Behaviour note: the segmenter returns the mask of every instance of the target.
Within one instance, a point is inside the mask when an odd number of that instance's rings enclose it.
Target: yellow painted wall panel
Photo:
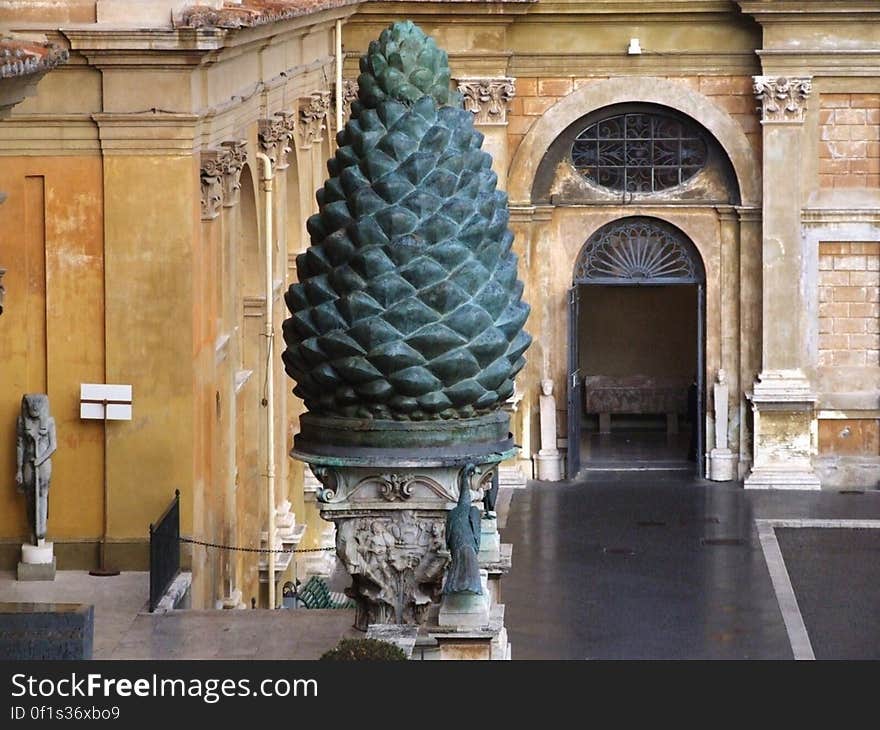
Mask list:
[[[103,213],[101,199],[102,175],[100,160],[95,157],[59,158],[5,158],[0,171],[0,186],[9,196],[0,209],[0,265],[9,270],[4,280],[7,290],[5,309],[0,322],[0,421],[0,474],[8,475],[7,488],[0,489],[0,539],[18,539],[26,534],[23,498],[12,488],[15,465],[15,421],[24,392],[47,392],[58,430],[58,450],[53,458],[53,475],[50,489],[49,534],[52,539],[99,536],[101,527],[103,456],[102,424],[79,420],[79,385],[83,382],[103,382]]]

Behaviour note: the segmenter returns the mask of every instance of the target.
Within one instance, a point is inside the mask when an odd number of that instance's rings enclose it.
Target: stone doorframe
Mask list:
[[[628,215],[610,221],[592,232],[585,241],[575,260],[569,303],[567,377],[568,385],[567,478],[572,478],[580,469],[580,440],[583,417],[583,375],[580,369],[580,355],[579,342],[583,314],[579,303],[581,286],[692,286],[696,288],[696,371],[697,399],[696,468],[697,474],[701,476],[704,470],[703,462],[706,452],[705,436],[706,344],[706,266],[699,248],[683,230],[660,217],[640,215]],[[653,228],[656,235],[664,236],[668,246],[673,246],[679,253],[676,261],[664,271],[646,272],[644,276],[636,278],[614,275],[590,274],[585,269],[589,247],[602,232],[619,230],[628,225]]]
[[[688,206],[660,208],[648,201],[622,208],[610,205],[579,210],[592,219],[578,245],[582,244],[589,232],[618,216],[645,215],[658,217],[680,227],[701,252],[706,270],[707,383],[713,381],[718,367],[723,367],[732,377],[729,419],[731,443],[739,443],[739,479],[748,473],[751,463],[752,439],[744,390],[753,384],[761,367],[761,267],[762,255],[761,202],[762,196],[761,163],[741,127],[729,114],[710,99],[683,85],[663,78],[631,77],[599,81],[577,89],[559,101],[534,123],[517,149],[508,173],[508,187],[511,209],[511,225],[517,237],[517,247],[529,273],[525,291],[533,306],[533,319],[541,318],[543,324],[550,323],[562,292],[546,291],[546,268],[558,265],[571,269],[571,262],[552,261],[564,244],[562,216],[565,207],[533,203],[532,190],[537,170],[547,150],[566,128],[592,112],[617,103],[657,104],[679,111],[704,127],[714,137],[729,159],[739,186],[741,205],[715,206],[712,211],[719,233],[710,240],[678,219]],[[552,369],[550,352],[564,359],[564,354],[554,347],[553,337],[542,327],[545,336],[536,338],[531,364],[526,373],[527,383],[537,383]],[[711,428],[706,443],[707,452],[713,446]]]

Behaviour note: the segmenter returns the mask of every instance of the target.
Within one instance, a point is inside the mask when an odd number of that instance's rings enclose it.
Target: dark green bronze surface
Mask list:
[[[336,444],[357,447],[447,447],[466,444],[474,435],[467,426],[440,439],[435,431],[371,430],[368,421],[435,422],[469,421],[498,410],[513,391],[513,378],[522,367],[530,338],[522,329],[530,310],[522,300],[505,193],[499,191],[489,155],[480,149],[484,137],[473,127],[473,115],[461,108],[460,94],[450,91],[447,54],[410,21],[387,28],[362,59],[358,101],[353,103],[351,118],[337,138],[339,149],[327,165],[331,176],[317,195],[320,212],[307,221],[312,245],[296,259],[299,282],[290,286],[285,298],[291,316],[284,322],[284,363],[311,415],[349,419],[352,430],[366,433],[364,442],[344,428],[328,431],[325,424],[303,417],[303,439],[311,445]],[[375,443],[377,433],[388,441]]]

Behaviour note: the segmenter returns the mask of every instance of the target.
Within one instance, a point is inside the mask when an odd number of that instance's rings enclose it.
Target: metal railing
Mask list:
[[[153,612],[167,589],[177,576],[180,570],[180,531],[179,490],[175,490],[175,497],[156,523],[150,523],[150,587],[149,610]]]

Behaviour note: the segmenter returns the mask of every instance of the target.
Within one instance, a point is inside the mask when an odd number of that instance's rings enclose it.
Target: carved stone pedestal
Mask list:
[[[820,483],[812,466],[813,443],[812,435],[816,397],[811,391],[807,379],[799,370],[765,372],[760,375],[751,398],[754,416],[754,459],[752,469],[744,484],[745,488],[784,489],[820,489]]]
[[[307,462],[321,484],[316,496],[323,518],[336,524],[336,553],[353,580],[346,592],[357,603],[356,626],[363,631],[373,624],[425,624],[430,608],[440,602],[445,571],[451,559],[446,540],[446,514],[458,504],[460,479],[466,464],[477,466],[476,473],[468,477],[474,505],[482,510],[482,496],[490,487],[499,462],[516,453],[507,430],[507,415],[501,414],[456,424],[453,432],[436,424],[383,423],[354,428],[345,435],[337,434],[334,440],[356,440],[360,442],[331,456],[317,441],[327,422],[305,416],[292,455]],[[483,520],[482,530],[487,533],[487,561],[495,557],[497,531],[494,520]],[[403,447],[412,436],[436,443],[436,447]],[[387,449],[372,446],[383,441],[393,445]]]

